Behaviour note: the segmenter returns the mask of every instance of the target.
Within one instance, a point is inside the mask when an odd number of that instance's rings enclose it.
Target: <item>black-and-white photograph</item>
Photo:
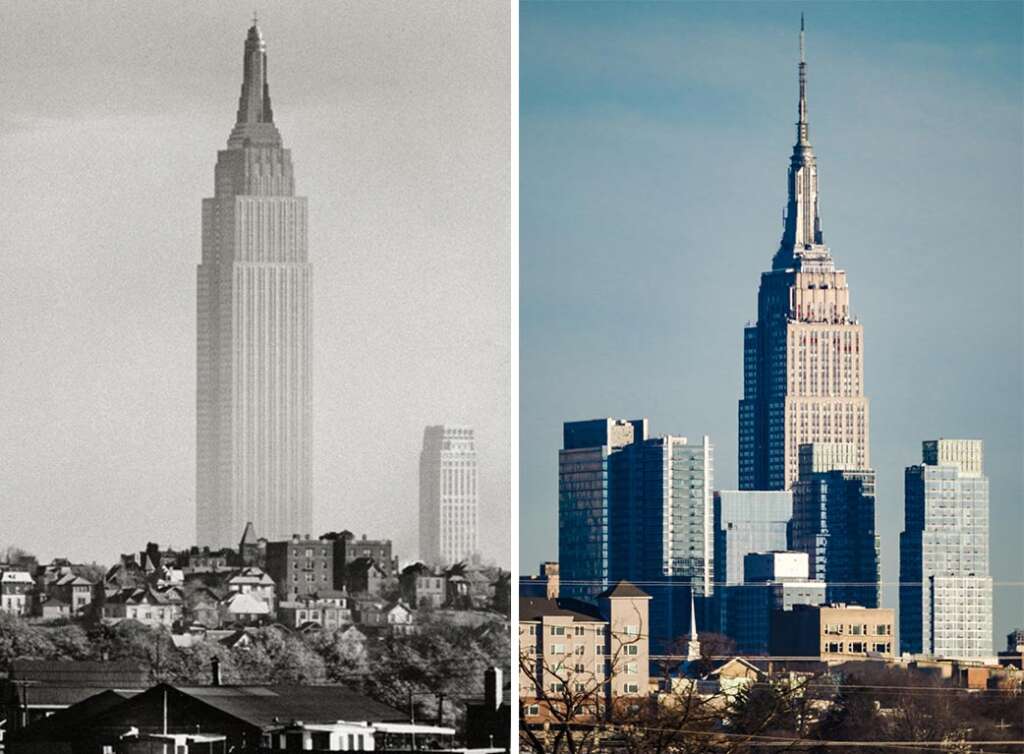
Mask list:
[[[0,254],[0,380],[0,751],[108,754],[302,751],[508,751],[510,735],[512,171],[511,85],[512,10],[508,1],[223,3],[13,2],[0,7]]]

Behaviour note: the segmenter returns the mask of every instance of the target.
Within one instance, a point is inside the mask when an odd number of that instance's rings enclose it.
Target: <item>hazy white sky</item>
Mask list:
[[[0,248],[4,272],[0,279],[0,544],[19,544],[46,558],[58,555],[108,562],[151,541],[178,546],[192,543],[194,524],[195,266],[200,258],[200,200],[212,194],[214,162],[233,125],[241,81],[243,42],[253,3],[42,3],[25,1],[0,6]],[[276,121],[293,156],[298,194],[309,197],[309,250],[314,272],[314,533],[343,528],[393,538],[402,556],[416,552],[417,457],[425,424],[452,422],[475,426],[479,454],[484,555],[507,563],[509,555],[510,247],[509,11],[506,2],[256,3],[268,49],[268,76]]]

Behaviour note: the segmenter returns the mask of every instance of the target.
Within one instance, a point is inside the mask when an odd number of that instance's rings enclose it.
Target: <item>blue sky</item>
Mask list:
[[[755,316],[757,285],[779,242],[788,159],[795,135],[799,15],[806,12],[810,135],[818,157],[823,231],[838,266],[848,271],[853,310],[865,326],[866,392],[871,401],[871,452],[878,475],[877,513],[885,582],[898,579],[898,535],[903,523],[903,468],[920,460],[920,441],[940,437],[982,437],[991,484],[992,570],[997,581],[1021,581],[1024,487],[1024,329],[1022,257],[1022,5],[1018,3],[763,3],[523,3],[520,20],[520,380],[520,568],[531,573],[539,560],[557,557],[557,457],[563,421],[604,416],[649,417],[655,434],[710,435],[716,446],[716,487],[727,489],[736,485],[736,404],[742,385],[742,327]],[[996,642],[1024,620],[1024,588],[1006,583],[996,587]],[[895,589],[885,588],[882,599],[895,608]]]

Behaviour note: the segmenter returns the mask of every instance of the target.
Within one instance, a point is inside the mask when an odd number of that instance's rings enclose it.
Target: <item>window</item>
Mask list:
[[[583,664],[578,663],[574,665],[574,672],[577,673],[581,673],[585,672],[585,668]]]
[[[551,626],[551,635],[556,635],[560,636],[565,635],[565,626]]]
[[[574,635],[576,636],[580,636],[584,635],[585,630],[583,626],[575,626],[574,629]]]
[[[635,683],[626,683],[623,687],[624,693],[629,694],[635,694],[639,692],[639,685]]]
[[[625,663],[624,670],[625,674],[634,674],[634,675],[638,673],[638,663],[635,662]]]
[[[595,645],[595,654],[599,655],[603,655],[604,653],[604,648],[603,644],[599,644]]]
[[[556,643],[551,645],[551,654],[565,654],[565,645],[560,643]]]
[[[639,626],[635,625],[626,625],[624,629],[624,633],[628,636],[639,636]]]
[[[633,656],[638,655],[638,646],[635,644],[630,644],[623,647],[624,654]]]
[[[535,704],[531,704],[526,706],[526,716],[535,716],[539,715],[539,705]]]
[[[585,648],[583,644],[579,645],[575,648],[575,653],[576,655],[580,655],[584,654]]]
[[[549,685],[549,690],[552,692],[560,692],[564,690],[564,684],[561,682],[554,682]]]

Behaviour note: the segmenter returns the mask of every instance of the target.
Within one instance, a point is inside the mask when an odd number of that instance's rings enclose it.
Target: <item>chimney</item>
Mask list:
[[[218,658],[214,657],[211,662],[212,678],[211,686],[221,686],[221,677],[220,662]]]
[[[485,704],[489,709],[498,710],[503,702],[503,674],[501,669],[497,667],[490,667],[485,672]]]
[[[559,567],[558,563],[552,562],[543,563],[541,569],[546,581],[546,595],[547,599],[554,600],[559,598],[560,585],[559,578]]]

